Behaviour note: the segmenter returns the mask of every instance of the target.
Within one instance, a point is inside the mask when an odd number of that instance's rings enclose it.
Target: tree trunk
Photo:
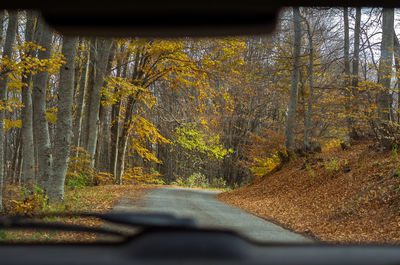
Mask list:
[[[62,53],[66,59],[66,63],[61,67],[60,76],[58,98],[58,115],[56,127],[54,150],[53,175],[49,182],[48,189],[48,194],[50,203],[61,202],[64,198],[64,184],[67,171],[70,149],[73,114],[73,103],[74,85],[75,65],[76,47],[79,40],[75,37],[64,37],[62,48]]]
[[[103,169],[107,167],[108,166],[100,161],[103,157],[104,157],[107,152],[107,147],[104,140],[106,136],[105,135],[107,131],[108,126],[106,116],[107,118],[107,112],[106,107],[100,104],[99,116],[98,133],[99,137],[98,138],[98,142],[96,146],[95,159],[95,167],[99,169],[100,163],[102,167],[100,171],[108,171]],[[114,59],[116,46],[114,42],[110,50],[109,56],[107,61],[107,65],[105,73],[111,73],[112,67],[112,63]],[[104,79],[103,85],[101,86],[106,87],[107,83]],[[104,96],[101,96],[101,100],[100,101],[104,100]]]
[[[119,137],[118,146],[117,160],[116,169],[116,180],[118,184],[122,184],[122,178],[124,170],[125,158],[127,144],[129,127],[130,126],[133,114],[133,109],[136,102],[136,100],[134,96],[129,96],[126,106],[125,117],[124,123],[122,129],[121,136]]]
[[[4,30],[4,22],[3,22],[5,15],[4,17],[5,11],[6,10],[0,10],[0,52],[1,52],[3,45],[3,34],[2,34]]]
[[[122,178],[124,170],[126,149],[127,147],[127,143],[129,135],[129,128],[130,128],[133,115],[134,107],[137,101],[138,96],[141,92],[139,89],[135,94],[128,97],[125,109],[125,118],[123,124],[121,128],[121,134],[118,141],[118,145],[116,171],[116,175],[115,175],[117,183],[122,184]],[[135,85],[139,86],[142,85],[138,80],[142,80],[143,76],[143,69],[147,62],[147,57],[143,55],[143,48],[141,52],[137,52],[135,58],[135,67],[132,74],[132,79]]]
[[[52,174],[52,159],[50,138],[48,124],[46,116],[46,90],[47,88],[49,75],[47,71],[39,71],[35,77],[35,80],[33,88],[33,116],[35,144],[37,149],[38,171],[37,182],[40,187],[46,189],[46,185],[48,182],[49,178]],[[51,55],[51,46],[53,33],[44,22],[43,18],[39,18],[39,28],[41,35],[39,45],[46,50],[39,50],[38,57],[41,60],[49,59]]]
[[[308,69],[309,79],[309,94],[307,102],[307,110],[305,114],[305,120],[304,141],[304,146],[306,151],[310,150],[310,141],[309,137],[312,136],[311,133],[311,118],[312,114],[313,94],[314,90],[313,69],[314,60],[313,53],[313,36],[310,25],[307,20],[306,22],[309,45],[309,65]]]
[[[18,25],[18,12],[9,12],[9,17],[7,30],[5,42],[3,52],[3,58],[7,58],[12,61],[13,45],[15,41]],[[4,124],[3,120],[5,111],[0,109],[0,212],[2,209],[2,192],[3,188],[4,168],[4,129],[3,131]],[[0,75],[0,99],[2,104],[5,104],[6,100],[7,91],[9,78],[7,73]]]
[[[92,39],[89,43],[90,48],[89,51],[88,74],[87,87],[87,91],[84,96],[84,104],[82,108],[84,109],[82,117],[81,132],[80,141],[79,146],[87,150],[88,133],[89,127],[89,121],[88,116],[89,118],[90,99],[93,89],[96,70],[97,50],[97,43],[96,39]]]
[[[289,152],[293,152],[294,148],[295,148],[294,143],[293,129],[294,125],[297,105],[298,93],[299,70],[300,60],[301,31],[300,20],[300,12],[298,7],[293,7],[293,18],[294,32],[293,55],[293,66],[291,80],[290,100],[289,103],[287,116],[285,132],[286,142],[286,147]]]
[[[346,80],[345,85],[347,87],[349,83],[348,80],[350,77],[350,64],[349,45],[349,28],[348,11],[348,7],[344,7],[343,9],[344,27],[344,62],[345,80]]]
[[[77,147],[80,146],[81,129],[82,125],[82,120],[84,105],[84,99],[87,87],[87,83],[89,70],[88,63],[89,65],[89,54],[87,50],[83,52],[82,57],[82,66],[80,76],[78,94],[76,97],[76,104],[74,124],[73,135],[73,145]]]
[[[118,180],[117,176],[118,152],[119,141],[120,127],[119,125],[120,121],[120,113],[122,101],[120,98],[117,103],[112,105],[111,122],[111,129],[110,127],[111,135],[111,153],[110,158],[111,168],[111,172],[116,180]],[[117,60],[117,77],[127,78],[127,73],[128,68],[127,66],[130,55],[130,53],[127,53],[123,60]],[[118,87],[116,87],[114,93],[118,93]],[[124,47],[121,47],[120,52],[124,52]]]
[[[400,73],[400,45],[399,40],[395,32],[393,32],[394,38],[394,51],[395,65],[396,73]],[[399,92],[400,84],[400,76],[397,74],[396,74],[397,78],[396,77],[397,85],[397,123],[399,123],[400,121],[400,115],[399,111],[400,107],[400,90]]]
[[[392,142],[390,136],[388,123],[392,120],[391,113],[392,98],[389,90],[390,90],[391,81],[390,77],[392,74],[392,67],[393,51],[392,51],[394,42],[393,38],[394,26],[394,8],[383,8],[382,29],[381,56],[379,66],[378,81],[382,88],[377,96],[378,118],[379,131],[380,143],[383,148],[387,150],[391,149]]]
[[[35,161],[34,156],[33,129],[32,118],[32,110],[31,83],[32,75],[29,73],[24,73],[22,80],[23,85],[22,88],[22,102],[24,106],[22,112],[22,126],[21,131],[23,148],[22,153],[23,161],[22,166],[22,170],[23,182],[28,188],[32,189],[35,182],[35,169],[34,165]],[[34,38],[35,18],[33,11],[27,11],[27,20],[25,32],[25,42],[32,42]],[[28,58],[32,57],[35,51],[29,50],[27,54]]]
[[[351,90],[353,100],[351,102],[352,107],[356,109],[353,110],[354,113],[358,113],[358,102],[356,101],[358,98],[358,92],[357,88],[358,84],[359,64],[360,41],[361,14],[361,8],[357,6],[356,11],[356,17],[354,33],[354,42],[353,65],[351,81]],[[349,136],[351,140],[357,140],[360,136],[355,126],[356,122],[355,122],[354,118],[350,118],[350,131]]]
[[[353,59],[353,63],[352,76],[353,74],[352,81],[352,87],[357,87],[358,85],[359,65],[360,42],[360,38],[361,18],[361,7],[357,7],[356,10],[356,17],[354,35],[354,48]],[[355,90],[354,88],[353,91]]]
[[[96,71],[93,88],[89,93],[89,100],[87,126],[87,136],[86,149],[91,158],[91,166],[94,166],[94,162],[96,148],[98,128],[100,103],[101,93],[101,88],[104,82],[105,73],[106,71],[107,61],[109,57],[110,50],[112,43],[112,39],[106,40],[99,40],[98,42],[96,62]]]

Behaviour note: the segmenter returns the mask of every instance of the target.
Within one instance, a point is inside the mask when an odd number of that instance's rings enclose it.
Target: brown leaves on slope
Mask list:
[[[218,195],[219,199],[266,219],[273,220],[297,232],[314,235],[324,241],[346,243],[379,243],[400,244],[400,171],[397,169],[400,165],[396,154],[389,152],[384,154],[371,150],[368,143],[360,143],[345,151],[338,149],[309,157],[308,159],[300,158],[287,164],[279,171],[266,176],[252,185]]]

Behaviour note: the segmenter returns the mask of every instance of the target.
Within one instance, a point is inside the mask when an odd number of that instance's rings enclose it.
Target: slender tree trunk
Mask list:
[[[121,136],[119,137],[118,146],[117,162],[116,167],[116,179],[118,184],[122,184],[122,178],[124,170],[125,158],[126,150],[127,146],[128,134],[129,129],[133,115],[133,109],[136,102],[135,98],[131,95],[128,99],[126,106],[125,117],[124,123],[122,129]]]
[[[294,32],[293,55],[293,66],[291,79],[291,83],[290,98],[287,116],[285,132],[286,142],[286,148],[288,149],[289,153],[293,151],[295,147],[294,142],[293,130],[295,119],[297,105],[298,93],[299,72],[300,58],[301,33],[300,16],[300,12],[298,7],[293,7],[293,18]]]
[[[394,8],[383,8],[382,29],[381,56],[379,66],[379,72],[378,81],[382,88],[377,97],[378,116],[379,120],[378,124],[379,126],[379,134],[381,146],[387,150],[391,148],[392,142],[390,138],[389,128],[388,124],[391,120],[391,112],[392,98],[389,90],[390,90],[391,81],[390,77],[392,73],[393,46],[394,42],[393,38],[394,26]]]
[[[120,125],[119,127],[120,119],[120,113],[122,101],[120,98],[117,103],[112,105],[111,122],[111,129],[110,127],[111,135],[111,156],[110,154],[111,171],[115,179],[119,181],[119,178],[117,177],[118,151],[120,131]],[[121,60],[117,60],[117,77],[126,78],[128,69],[127,65],[129,57],[130,57],[130,53],[127,53],[123,61],[122,60],[123,65],[121,65]],[[116,87],[114,93],[118,93],[118,87]],[[124,48],[122,46],[120,52],[124,52]]]
[[[400,75],[399,77],[400,69],[400,44],[397,36],[395,32],[393,32],[394,38],[394,51],[395,61],[395,65],[397,80],[397,110],[398,108],[397,115],[397,121],[399,124],[400,120],[400,115],[399,111],[400,107]]]
[[[111,164],[111,171],[116,180],[117,172],[117,163],[118,155],[119,135],[119,122],[121,105],[121,101],[120,99],[117,103],[112,106],[111,121],[111,129],[110,127],[111,133],[111,156],[110,160]]]
[[[119,142],[118,144],[119,138],[119,120],[121,104],[121,101],[120,101],[116,104],[112,106],[111,121],[111,156],[110,160],[111,166],[111,172],[114,176],[116,179],[117,174],[116,169],[118,154],[118,148]]]
[[[78,43],[78,39],[75,37],[64,37],[62,48],[62,53],[66,59],[66,63],[61,67],[60,74],[58,101],[58,115],[56,127],[54,148],[53,177],[49,180],[48,193],[50,203],[61,202],[64,198],[64,185],[68,164],[70,149],[73,114],[73,103],[74,85],[75,65],[76,47]]]
[[[125,119],[122,126],[121,131],[121,136],[119,137],[118,144],[117,160],[116,169],[116,179],[117,183],[122,184],[122,178],[124,170],[126,149],[127,147],[127,143],[129,135],[129,128],[130,128],[133,115],[134,107],[141,91],[139,89],[135,94],[128,97],[125,109]],[[143,72],[142,70],[145,65],[147,61],[146,56],[143,56],[143,48],[141,52],[136,54],[135,59],[135,67],[132,76],[132,80],[136,80],[134,82],[135,85],[143,85],[137,80],[141,80],[143,77]]]
[[[0,10],[0,52],[2,51],[3,43],[3,34],[2,34],[4,30],[4,24],[5,10]]]
[[[80,77],[79,84],[78,94],[76,98],[76,104],[74,124],[73,133],[73,140],[74,138],[73,145],[76,146],[80,146],[81,130],[82,124],[82,120],[84,105],[84,99],[87,87],[87,83],[89,70],[88,63],[89,65],[89,55],[88,51],[84,51],[82,55],[82,65]]]
[[[35,161],[34,156],[33,129],[32,118],[32,112],[31,81],[32,77],[30,73],[24,73],[22,80],[23,85],[22,88],[22,102],[24,105],[22,112],[22,126],[21,130],[23,147],[22,154],[23,159],[22,168],[23,173],[22,174],[24,183],[30,190],[35,182],[35,170],[34,165]],[[25,34],[25,38],[26,42],[32,42],[34,38],[35,18],[33,11],[27,11],[27,20]],[[27,54],[28,58],[34,55],[34,51],[30,50]]]
[[[19,130],[17,134],[16,132],[16,136],[15,145],[12,145],[16,147],[14,151],[12,162],[13,162],[11,169],[10,171],[9,169],[9,175],[13,182],[15,180],[17,175],[19,162],[20,158],[19,156],[21,152],[22,147],[21,142],[21,131]]]
[[[36,138],[35,143],[38,155],[38,171],[37,182],[40,187],[47,189],[46,185],[52,173],[52,159],[50,138],[48,124],[46,116],[46,91],[49,77],[48,70],[37,72],[33,88],[33,109],[34,137]],[[39,45],[45,50],[39,50],[38,57],[40,60],[49,59],[51,55],[51,46],[53,33],[48,27],[43,20],[43,18],[39,18],[39,28],[41,35]]]
[[[346,83],[345,81],[345,86],[348,86],[349,84],[348,79],[349,81],[350,75],[350,64],[349,45],[349,28],[348,11],[348,7],[344,7],[343,9],[344,27],[344,65],[345,77]]]
[[[311,29],[310,25],[307,20],[306,22],[307,30],[308,33],[309,49],[310,56],[309,54],[309,65],[308,69],[309,75],[309,94],[307,102],[307,111],[305,114],[305,121],[304,142],[305,151],[310,150],[310,141],[309,137],[312,136],[311,133],[311,122],[312,112],[313,96],[314,90],[313,67],[314,61],[313,52],[314,54],[313,47],[313,38]]]
[[[354,113],[358,113],[358,101],[357,103],[358,96],[358,92],[357,88],[358,84],[359,64],[360,41],[361,14],[361,8],[357,6],[356,11],[356,17],[354,33],[354,42],[353,65],[351,81],[351,88],[350,90],[352,94],[353,99],[351,103]],[[356,123],[354,118],[350,118],[350,132],[349,136],[351,140],[357,140],[360,136],[356,128]]]
[[[98,138],[98,142],[96,146],[95,165],[96,168],[99,168],[101,161],[100,161],[106,152],[104,147],[106,147],[104,139],[105,135],[106,134],[108,125],[107,124],[107,118],[106,120],[107,112],[106,107],[100,104],[99,116],[98,133],[99,137]],[[107,62],[107,66],[105,72],[106,74],[111,73],[112,65],[113,60],[114,60],[116,45],[114,42],[110,50],[109,56]],[[105,79],[102,86],[105,87],[107,86],[107,81],[106,83]],[[103,101],[105,96],[101,96],[101,101]],[[102,169],[107,166],[102,163]]]
[[[96,39],[92,39],[89,44],[90,48],[89,53],[88,74],[87,87],[87,91],[84,96],[84,104],[83,108],[84,108],[82,119],[81,131],[80,142],[79,146],[87,150],[87,146],[89,126],[89,114],[91,94],[93,93],[95,75],[96,71],[97,49],[97,43]]]
[[[12,48],[15,41],[18,24],[18,12],[9,12],[9,17],[7,30],[5,42],[3,52],[3,58],[7,58],[10,60],[12,60],[13,51]],[[4,123],[3,121],[4,117],[4,110],[0,110],[0,212],[2,209],[2,192],[3,188],[4,168],[4,129],[3,131]],[[8,78],[7,69],[3,69],[6,71],[0,75],[0,99],[2,104],[6,104],[6,100],[8,85]]]
[[[105,73],[106,71],[107,61],[109,57],[110,50],[112,43],[112,39],[98,41],[99,43],[97,51],[98,55],[96,59],[96,72],[93,89],[89,95],[89,109],[87,124],[88,124],[87,137],[87,145],[86,149],[91,158],[91,166],[94,167],[94,162],[97,140],[98,127],[99,119],[99,114],[101,94],[101,88],[104,82]]]
[[[352,76],[353,74],[352,81],[352,87],[357,87],[358,85],[359,66],[359,62],[360,58],[359,59],[360,47],[360,38],[361,18],[361,8],[357,6],[356,11],[356,17],[354,35],[354,44],[353,63]]]

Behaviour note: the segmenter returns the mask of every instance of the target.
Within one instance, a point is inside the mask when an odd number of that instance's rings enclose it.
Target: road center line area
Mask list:
[[[215,196],[219,191],[202,190],[179,188],[168,187],[166,188],[160,188],[152,190],[139,201],[122,200],[114,209],[116,211],[135,211],[148,212],[167,213],[172,214],[178,217],[189,217],[195,220],[197,226],[207,228],[218,228],[234,230],[240,234],[253,240],[265,242],[267,241],[280,242],[311,242],[311,240],[299,234],[294,233],[272,223],[248,213],[240,209],[226,204],[218,200]]]

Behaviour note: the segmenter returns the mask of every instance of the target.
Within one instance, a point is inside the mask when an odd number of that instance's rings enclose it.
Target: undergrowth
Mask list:
[[[117,201],[123,198],[137,199],[139,196],[143,195],[145,191],[152,188],[152,186],[146,185],[116,185],[86,186],[82,187],[76,186],[67,186],[65,192],[65,198],[63,204],[53,205],[48,205],[46,201],[47,197],[42,190],[37,187],[33,193],[24,188],[16,186],[8,185],[4,188],[7,191],[3,199],[4,213],[8,215],[23,215],[35,218],[43,214],[50,213],[67,213],[94,212],[103,213],[109,211]],[[0,230],[0,241],[24,242],[31,241],[55,241],[59,242],[72,241],[87,242],[96,240],[96,235],[89,233],[57,232],[52,231],[48,232],[28,231],[8,231]],[[84,225],[94,227],[99,226],[103,223],[96,218],[47,218],[42,221],[60,222],[69,224]]]
[[[175,182],[171,183],[173,185],[185,187],[196,188],[208,189],[229,190],[229,189],[226,182],[222,177],[218,178],[213,178],[211,182],[209,181],[207,177],[200,173],[193,173],[192,175],[186,178],[180,177],[177,178]]]

